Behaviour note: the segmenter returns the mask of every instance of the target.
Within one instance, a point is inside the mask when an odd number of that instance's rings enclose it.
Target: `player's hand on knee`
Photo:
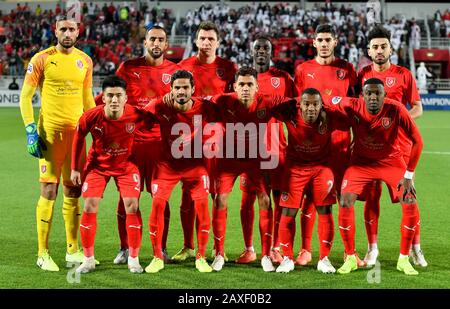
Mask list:
[[[416,197],[416,190],[412,179],[403,178],[399,183],[397,187],[398,192],[403,185],[403,189],[402,200],[407,203],[411,203],[415,201]]]
[[[80,186],[81,184],[81,173],[77,171],[73,170],[72,169],[70,178],[72,182],[75,186]]]
[[[36,125],[35,123],[31,123],[25,127],[27,136],[27,151],[33,156],[38,158],[42,158],[43,156],[43,151],[47,150],[45,143],[42,139],[38,134]]]

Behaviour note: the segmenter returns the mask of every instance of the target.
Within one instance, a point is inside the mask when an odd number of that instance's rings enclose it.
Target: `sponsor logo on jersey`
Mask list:
[[[139,75],[142,73],[138,72],[133,72],[134,76],[135,75],[139,80],[141,76]]]
[[[151,186],[152,194],[155,194],[158,190],[158,184],[152,184]]]
[[[170,83],[171,81],[171,75],[166,73],[163,73],[162,76],[162,82],[166,85]]]
[[[256,114],[259,119],[265,119],[266,117],[266,109],[260,109],[258,110],[257,110]]]
[[[316,73],[307,73],[307,76],[312,78],[313,80],[314,78],[314,74]]]
[[[125,129],[126,127],[126,132],[130,133],[130,134],[134,132],[135,128],[135,123],[126,123]]]
[[[389,117],[383,117],[381,120],[382,126],[386,129],[387,129],[391,126],[392,122],[391,118]]]
[[[279,87],[281,83],[280,78],[276,77],[272,77],[271,79],[271,83],[274,88],[278,88]]]
[[[241,182],[242,186],[247,186],[247,178],[241,176]]]
[[[88,183],[86,182],[84,182],[82,188],[82,192],[86,192],[88,188]]]
[[[341,190],[346,188],[348,184],[348,180],[346,179],[344,179],[341,186]]]
[[[332,91],[332,89],[325,89],[323,92],[327,95],[331,95]]]
[[[220,78],[222,78],[223,77],[225,72],[224,73],[224,69],[220,68],[217,68],[216,71],[216,75]]]
[[[79,68],[79,69],[83,69],[84,65],[82,61],[81,60],[77,60],[76,63]]]
[[[41,172],[44,173],[47,171],[47,167],[45,164],[41,166]]]
[[[339,104],[342,99],[342,97],[338,96],[336,96],[332,98],[332,104],[335,104],[333,105]]]
[[[396,78],[394,77],[387,77],[386,80],[386,85],[389,87],[393,87],[396,81]]]
[[[336,71],[337,77],[338,79],[342,80],[344,79],[346,74],[344,70],[340,69]]]
[[[31,63],[30,62],[27,69],[27,73],[30,74],[33,72],[33,64]]]

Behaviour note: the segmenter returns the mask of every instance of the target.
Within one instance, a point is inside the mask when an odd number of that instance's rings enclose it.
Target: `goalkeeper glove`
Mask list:
[[[31,123],[25,127],[26,131],[27,139],[27,151],[33,156],[38,158],[42,158],[43,156],[42,150],[47,150],[47,148],[44,142],[39,136],[37,132],[37,128],[35,123]]]

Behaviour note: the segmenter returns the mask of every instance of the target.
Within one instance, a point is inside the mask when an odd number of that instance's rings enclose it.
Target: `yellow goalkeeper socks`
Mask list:
[[[53,209],[55,201],[53,200],[49,200],[41,196],[40,197],[37,205],[36,212],[37,229],[38,239],[38,255],[41,256],[45,250],[48,250],[48,246],[49,232],[50,231],[53,214]]]
[[[62,211],[65,224],[66,233],[67,253],[72,254],[78,251],[78,234],[80,223],[81,216],[80,207],[80,203],[79,198],[72,198],[64,196],[63,201],[63,206]]]

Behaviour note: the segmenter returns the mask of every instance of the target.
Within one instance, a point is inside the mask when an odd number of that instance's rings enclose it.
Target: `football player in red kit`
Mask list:
[[[356,259],[354,242],[355,230],[354,204],[357,198],[376,180],[383,180],[400,201],[402,209],[400,253],[396,268],[408,275],[417,275],[418,273],[410,263],[409,256],[415,229],[419,221],[413,177],[423,146],[422,138],[418,129],[408,112],[400,102],[385,98],[385,92],[383,82],[376,78],[369,78],[364,83],[362,95],[359,99],[335,97],[331,100],[338,109],[346,115],[351,126],[354,138],[350,164],[344,175],[341,190],[341,204],[339,210],[339,228],[344,245],[346,256],[345,262],[337,271],[342,274],[346,274],[358,268]],[[413,144],[409,152],[409,160],[407,164],[396,142],[401,128]]]
[[[172,104],[165,104],[162,99],[154,99],[143,109],[147,112],[152,114],[160,124],[163,141],[163,155],[154,170],[152,184],[152,194],[153,198],[152,209],[149,221],[149,231],[154,253],[154,258],[144,270],[149,273],[156,273],[165,267],[161,249],[164,226],[164,209],[173,189],[180,180],[185,190],[194,204],[198,220],[197,239],[198,244],[195,267],[201,272],[211,272],[212,268],[206,263],[205,254],[210,228],[210,219],[208,205],[209,179],[203,158],[202,139],[202,129],[209,117],[214,117],[214,106],[200,98],[192,98],[195,88],[192,74],[184,70],[178,70],[172,76],[171,96],[173,100]],[[178,155],[181,150],[182,155]]]
[[[410,106],[409,113],[413,119],[420,117],[423,112],[421,101],[414,78],[409,70],[403,67],[395,65],[390,62],[390,56],[392,52],[390,41],[390,35],[389,31],[380,26],[376,26],[369,32],[368,39],[369,44],[368,53],[374,63],[363,68],[358,74],[358,87],[361,88],[364,82],[369,79],[374,77],[383,81],[386,93],[386,97],[402,103],[405,107]],[[364,194],[365,201],[364,216],[367,236],[368,238],[368,249],[364,260],[369,267],[375,265],[379,252],[377,243],[378,227],[378,220],[380,212],[381,182],[378,182],[373,186]],[[428,265],[420,246],[420,220],[415,229],[412,249],[410,254],[415,265],[419,265],[425,267]],[[402,151],[405,162],[408,163],[411,146],[411,142],[401,129],[399,135],[398,144]]]
[[[262,247],[261,265],[266,272],[274,271],[275,269],[269,256],[272,243],[272,210],[268,193],[268,185],[263,176],[261,169],[268,168],[272,169],[278,166],[277,156],[270,156],[275,161],[261,162],[262,155],[261,151],[266,152],[266,129],[268,121],[278,112],[283,109],[288,109],[295,105],[295,100],[272,95],[265,95],[258,94],[257,73],[255,69],[247,67],[241,67],[236,74],[236,80],[234,85],[235,93],[219,95],[211,99],[216,105],[221,122],[226,125],[225,134],[228,140],[222,144],[222,153],[227,155],[218,158],[217,173],[214,181],[217,195],[213,211],[213,228],[215,246],[217,253],[211,267],[219,272],[225,263],[224,256],[224,243],[225,239],[228,198],[237,177],[244,173],[255,187],[260,210],[259,223]],[[259,146],[255,145],[259,141]]]
[[[116,71],[116,75],[124,79],[127,83],[127,93],[128,99],[127,103],[139,107],[143,107],[153,98],[162,96],[170,91],[171,76],[175,71],[179,69],[178,65],[164,58],[164,53],[168,46],[167,34],[164,28],[155,26],[148,30],[144,41],[144,45],[147,51],[146,55],[138,58],[128,60],[123,62]],[[155,164],[160,158],[161,141],[159,124],[155,123],[150,129],[148,126],[142,126],[136,133],[135,142],[133,148],[133,156],[139,169],[141,180],[141,189],[144,190],[144,185],[148,192],[151,192],[150,187],[153,170]],[[114,260],[114,264],[119,264],[126,263],[128,254],[127,231],[125,227],[125,211],[122,200],[120,198],[117,209],[117,218],[121,249]],[[165,212],[165,227],[163,239],[163,252],[166,260],[168,260],[166,249],[167,238],[170,219],[170,209],[167,204]],[[138,209],[138,216],[142,224],[140,212]],[[98,103],[98,96],[95,103]]]
[[[296,89],[292,77],[286,72],[271,66],[272,50],[272,43],[270,37],[265,34],[258,34],[253,42],[252,47],[253,64],[258,74],[257,80],[259,88],[258,94],[273,94],[288,97],[296,97]],[[275,136],[276,143],[270,146],[270,138],[267,139],[268,147],[268,151],[273,155],[279,156],[279,163],[277,168],[270,171],[270,186],[273,196],[274,205],[273,242],[270,256],[273,262],[281,263],[283,259],[279,251],[279,245],[278,230],[281,214],[281,209],[279,208],[280,190],[280,179],[282,175],[284,163],[285,151],[287,144],[282,123],[273,117],[268,124],[267,132],[267,136],[271,138],[271,123],[279,123],[279,136]],[[240,187],[242,194],[240,214],[245,246],[244,250],[235,262],[238,263],[249,263],[256,260],[256,254],[254,250],[253,243],[254,205],[256,198],[256,192],[252,184],[245,175],[241,175],[240,180]]]
[[[282,194],[280,204],[282,211],[280,226],[280,244],[283,251],[284,258],[276,272],[289,272],[294,269],[293,252],[293,243],[295,227],[295,217],[301,205],[305,191],[307,191],[319,214],[319,222],[318,231],[320,247],[320,257],[316,268],[323,273],[332,273],[336,271],[328,258],[334,237],[334,225],[332,213],[332,205],[336,203],[336,197],[333,172],[329,166],[332,156],[332,134],[335,129],[348,130],[348,126],[346,119],[336,112],[328,111],[326,117],[322,115],[324,111],[320,92],[313,88],[308,88],[303,91],[300,101],[300,110],[296,113],[291,114],[284,118],[288,131],[289,144],[287,148],[285,169],[281,179]]]
[[[205,21],[199,24],[196,34],[196,45],[198,49],[197,55],[188,58],[181,61],[179,65],[183,70],[187,70],[193,74],[195,83],[195,91],[194,95],[197,97],[207,97],[233,91],[232,87],[237,66],[232,62],[216,55],[216,51],[220,44],[218,26],[213,22],[209,21]],[[194,242],[195,208],[187,193],[183,190],[182,202],[180,209],[180,215],[184,237],[184,244],[182,249],[171,258],[175,261],[181,261],[194,256]],[[214,177],[215,164],[216,158],[206,158],[206,164],[210,177]],[[215,194],[213,186],[209,190],[213,198]],[[218,123],[216,130],[222,130]]]
[[[332,26],[327,24],[321,24],[316,29],[313,44],[316,50],[317,55],[314,59],[307,61],[298,66],[295,71],[295,82],[299,93],[308,88],[314,88],[320,91],[322,96],[342,96],[353,95],[354,89],[356,82],[356,73],[351,63],[334,56],[334,50],[337,45],[337,41],[336,34]],[[335,130],[332,134],[332,142],[333,160],[330,167],[332,168],[338,196],[340,185],[349,159],[350,131]],[[305,199],[302,207],[300,219],[301,223],[301,236],[302,240],[301,249],[296,260],[296,264],[301,265],[307,265],[311,260],[311,245],[312,233],[315,221],[316,213],[314,205],[308,195]],[[325,100],[324,104],[328,104]]]
[[[143,270],[140,265],[138,256],[141,242],[142,225],[137,214],[140,191],[140,179],[138,167],[131,161],[133,143],[137,130],[137,123],[142,121],[141,114],[137,112],[135,107],[125,104],[127,100],[126,89],[126,81],[116,76],[112,76],[105,79],[102,86],[104,104],[85,112],[80,118],[73,142],[71,179],[74,185],[82,185],[82,194],[85,201],[84,209],[81,219],[80,232],[85,258],[82,264],[75,271],[79,273],[86,273],[95,269],[94,244],[97,226],[97,215],[99,204],[108,181],[113,177],[124,203],[126,214],[126,227],[129,246],[129,255],[127,259],[129,271],[140,274]],[[85,179],[81,180],[81,170],[76,170],[84,149],[85,137],[90,132],[93,140],[84,171]]]

